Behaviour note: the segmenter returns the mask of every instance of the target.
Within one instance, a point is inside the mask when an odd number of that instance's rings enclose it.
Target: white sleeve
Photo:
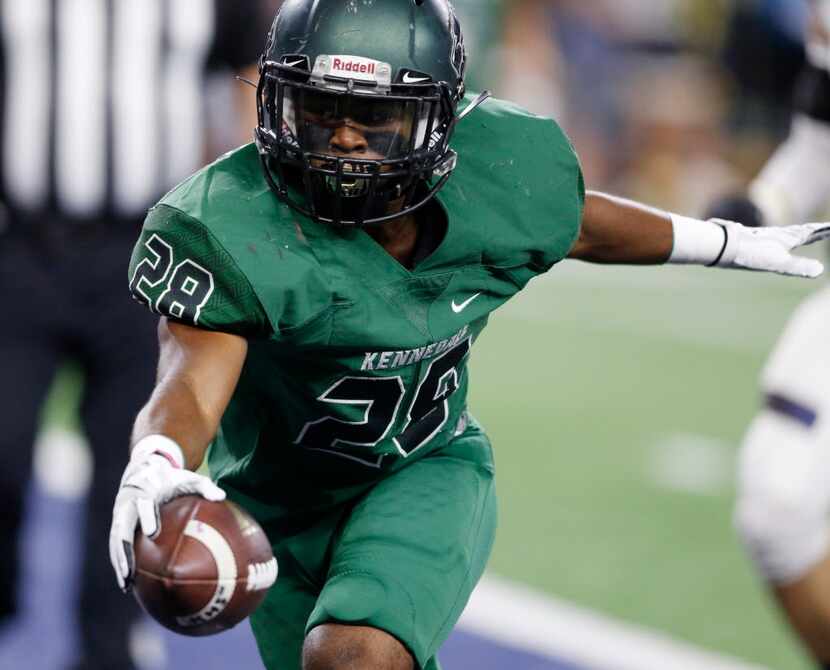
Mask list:
[[[749,191],[751,199],[761,211],[767,224],[777,226],[802,223],[811,220],[828,202],[830,191],[830,171],[827,167],[830,156],[830,125],[802,115],[794,117],[791,135],[778,149],[751,185]]]
[[[830,337],[830,285],[806,298],[794,312],[767,362],[763,371],[761,384],[764,392],[784,395],[790,399],[809,406],[824,413],[830,413],[830,359],[830,348],[826,345]]]

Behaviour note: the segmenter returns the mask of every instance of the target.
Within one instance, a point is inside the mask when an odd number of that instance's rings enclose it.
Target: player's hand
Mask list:
[[[830,223],[815,223],[767,228],[750,228],[735,222],[716,219],[713,222],[723,227],[726,233],[725,247],[720,258],[715,264],[719,267],[772,272],[784,275],[809,278],[816,278],[824,272],[824,265],[819,261],[794,255],[792,250],[830,237]]]
[[[226,494],[208,478],[183,468],[183,457],[180,449],[173,441],[161,436],[152,436],[139,442],[133,449],[130,460],[123,475],[113,510],[113,518],[109,540],[110,559],[120,588],[126,592],[130,590],[134,576],[135,561],[133,543],[136,530],[140,523],[142,532],[150,538],[156,537],[161,530],[159,508],[161,504],[181,495],[198,494],[211,501],[222,501]]]

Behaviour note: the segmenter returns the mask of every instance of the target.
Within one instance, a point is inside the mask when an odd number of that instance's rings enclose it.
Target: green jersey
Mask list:
[[[552,120],[536,117],[505,102],[490,100],[459,124],[452,144],[459,154],[459,165],[430,212],[446,218],[446,233],[436,250],[407,270],[362,230],[334,228],[305,218],[277,200],[263,178],[255,147],[248,145],[210,165],[173,190],[149,213],[130,265],[131,294],[158,313],[189,325],[242,335],[249,340],[249,352],[240,379],[208,456],[212,475],[265,524],[286,511],[325,507],[340,500],[446,444],[464,426],[470,349],[486,324],[489,314],[566,255],[577,236],[585,194],[578,161],[566,137]]]

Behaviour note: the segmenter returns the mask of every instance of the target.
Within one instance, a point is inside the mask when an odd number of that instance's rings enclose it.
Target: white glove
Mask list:
[[[225,497],[225,492],[213,483],[209,478],[184,469],[184,458],[180,447],[172,440],[161,435],[152,435],[142,439],[133,448],[130,460],[123,475],[113,510],[113,519],[109,540],[110,559],[120,588],[127,593],[131,587],[135,568],[133,545],[136,529],[140,522],[142,532],[150,538],[156,537],[161,530],[159,508],[161,504],[181,495],[198,494],[211,501],[222,501]]]
[[[765,228],[747,227],[735,222],[718,219],[702,221],[671,213],[673,229],[673,247],[668,263],[693,264],[771,272],[791,276],[814,278],[822,274],[824,267],[819,261],[793,255],[792,250],[830,237],[830,223],[817,223]]]
[[[713,265],[720,267],[773,272],[784,275],[811,278],[817,277],[823,273],[824,267],[822,263],[816,260],[792,255],[792,250],[830,237],[830,223],[815,223],[767,228],[750,228],[734,222],[715,219],[711,222],[722,227],[726,233],[726,241],[721,256]]]

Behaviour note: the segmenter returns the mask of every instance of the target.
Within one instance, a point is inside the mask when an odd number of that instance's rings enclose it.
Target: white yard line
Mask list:
[[[723,495],[731,490],[735,478],[737,446],[719,438],[696,434],[679,433],[665,436],[653,445],[648,466],[648,476],[659,487],[673,491],[706,496]]]
[[[529,588],[492,575],[487,575],[478,586],[460,621],[460,627],[464,630],[490,638],[497,642],[548,657],[584,665],[591,670],[767,670],[760,666],[704,650],[647,628],[614,620],[589,610],[538,593]]]

